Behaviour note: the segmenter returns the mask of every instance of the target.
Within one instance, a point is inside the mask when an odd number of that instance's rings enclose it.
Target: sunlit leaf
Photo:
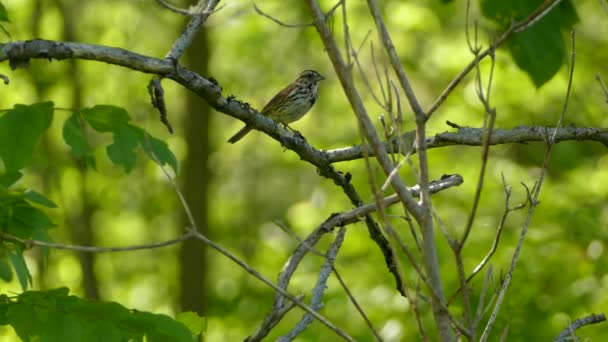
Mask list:
[[[49,208],[57,208],[57,205],[52,201],[43,195],[33,190],[28,190],[24,192],[24,195],[25,199]]]
[[[204,316],[199,316],[196,312],[189,311],[187,312],[183,312],[176,315],[176,320],[184,324],[190,331],[194,336],[201,334],[207,330],[207,320]]]

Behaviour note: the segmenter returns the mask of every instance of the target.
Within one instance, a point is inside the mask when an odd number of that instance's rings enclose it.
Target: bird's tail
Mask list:
[[[228,140],[228,142],[233,144],[240,140],[241,139],[252,130],[252,127],[248,126],[246,126],[240,130]]]

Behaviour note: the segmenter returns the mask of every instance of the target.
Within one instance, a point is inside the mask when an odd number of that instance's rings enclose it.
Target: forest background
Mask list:
[[[10,85],[1,85],[0,109],[52,100],[55,110],[52,124],[41,137],[15,189],[33,189],[58,206],[43,209],[55,227],[47,231],[53,242],[86,246],[130,246],[169,240],[180,236],[189,223],[179,199],[162,169],[140,149],[135,164],[115,163],[105,155],[113,136],[89,131],[87,138],[92,154],[76,157],[65,141],[64,124],[75,110],[104,104],[125,108],[134,124],[166,143],[178,160],[177,180],[201,232],[273,281],[299,242],[293,236],[305,237],[331,214],[354,208],[332,181],[319,176],[315,167],[262,132],[252,132],[235,146],[224,142],[244,123],[210,108],[205,101],[169,79],[163,81],[167,114],[175,133],[168,133],[146,91],[151,75],[108,64],[71,59],[50,61],[32,59],[30,67],[12,70],[7,62],[0,64],[0,73],[10,78]],[[491,340],[505,333],[509,341],[548,340],[577,318],[608,309],[608,153],[598,139],[569,140],[556,144],[518,265],[497,318]],[[198,241],[190,240],[164,247],[116,253],[92,253],[32,247],[23,254],[32,280],[28,287],[43,291],[66,286],[80,298],[117,302],[128,308],[173,316],[185,311],[195,311],[206,318],[205,336],[208,341],[241,340],[258,328],[272,301],[273,290],[234,262]],[[257,110],[304,69],[313,69],[325,76],[317,103],[306,117],[293,125],[316,149],[331,150],[361,143],[360,129],[314,26],[286,27],[256,12],[251,1],[221,1],[222,8],[211,14],[180,63],[222,86],[224,96],[232,94]],[[3,0],[10,20],[2,25],[11,34],[3,42],[37,38],[112,46],[163,59],[189,19],[150,1]],[[467,46],[465,1],[381,1],[384,19],[423,108],[428,108],[451,80],[474,58]],[[395,289],[394,276],[387,271],[384,257],[362,223],[350,225],[334,266],[385,341],[407,341],[420,339],[408,302]],[[507,47],[498,48],[493,68],[492,105],[496,110],[495,130],[523,126],[555,126],[562,112],[569,83],[571,41],[568,29],[560,32],[559,68],[547,78],[518,65]],[[542,170],[547,144],[532,141],[491,146],[478,211],[462,260],[470,271],[489,250],[505,208],[504,182],[512,186],[511,205],[526,202],[526,191],[520,182],[532,187]],[[574,3],[576,59],[568,110],[562,127],[608,127],[607,94],[595,77],[608,80],[608,5],[601,0]],[[449,174],[461,175],[465,183],[433,195],[433,206],[449,234],[462,234],[471,209],[481,165],[482,147],[455,145],[428,150],[430,180]],[[472,72],[454,90],[427,124],[427,136],[458,130],[445,121],[464,127],[482,128],[487,121],[486,110],[476,95],[476,78]],[[372,50],[381,55],[379,38],[365,1],[347,1],[351,40],[366,76],[375,79],[374,64],[383,68],[387,60],[372,58]],[[335,278],[329,279],[321,313],[357,340],[371,340],[373,336]],[[510,213],[493,259],[489,288],[494,291],[507,273],[528,211],[521,210]],[[309,7],[298,1],[260,0],[255,5],[285,23],[311,23]],[[452,250],[437,228],[436,234],[438,258],[447,295],[460,287]],[[360,159],[333,164],[336,169],[353,176],[351,181],[366,204],[374,201],[366,164]],[[290,293],[308,293],[317,279],[323,258],[309,254],[291,280]],[[472,1],[468,22],[479,22],[478,41],[485,49],[504,29],[481,12],[482,4]],[[334,340],[335,333],[316,322],[299,337],[304,341]],[[23,292],[23,278],[18,271],[11,277],[4,274],[0,292],[9,296]],[[380,116],[385,113],[367,90],[361,93],[377,131],[383,134]],[[268,335],[271,341],[284,334],[302,317],[297,307]],[[608,334],[606,323],[580,329],[579,336],[595,341]],[[432,310],[422,301],[420,318],[434,341]],[[398,207],[388,210],[397,229],[405,235],[408,229]],[[414,118],[402,95],[404,131],[414,130]],[[483,273],[469,285],[475,299],[483,286]],[[342,22],[337,9],[329,25],[341,36]],[[407,166],[399,172],[409,186],[418,182]],[[13,328],[0,329],[0,339],[17,339]],[[479,69],[486,83],[492,64],[484,60]],[[421,287],[414,271],[405,266],[405,278]],[[552,63],[543,56],[531,62],[539,70]],[[332,240],[329,233],[315,248],[325,251]],[[338,1],[319,1],[326,12]],[[381,185],[385,178],[377,171],[371,181]],[[358,67],[352,70],[358,85],[363,84]],[[18,268],[13,260],[4,262],[1,268]],[[187,8],[188,3],[175,1],[174,5]],[[170,158],[165,170],[173,174]],[[455,303],[456,318],[463,312]],[[7,247],[3,260],[11,259]]]

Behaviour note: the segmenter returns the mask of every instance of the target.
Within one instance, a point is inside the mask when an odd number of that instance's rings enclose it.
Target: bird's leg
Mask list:
[[[282,123],[282,124],[285,128],[289,130],[296,135],[296,136],[304,141],[306,141],[305,137],[298,131],[290,127],[289,125]]]

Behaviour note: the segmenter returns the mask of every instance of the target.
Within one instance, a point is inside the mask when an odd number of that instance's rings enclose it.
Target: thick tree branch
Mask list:
[[[559,335],[554,339],[554,342],[563,342],[568,341],[575,340],[575,331],[580,328],[586,325],[595,324],[600,323],[606,321],[606,318],[604,314],[593,314],[577,319],[566,327],[565,329],[561,331]]]
[[[317,172],[322,176],[330,179],[341,188],[355,207],[360,206],[364,204],[357,192],[350,182],[351,175],[339,172],[333,167],[323,152],[314,148],[301,138],[287,130],[269,118],[260,114],[246,103],[236,100],[234,96],[222,97],[222,89],[213,78],[207,79],[194,72],[173,63],[169,60],[153,58],[117,48],[88,44],[42,40],[34,40],[0,44],[0,62],[8,60],[13,68],[22,67],[27,67],[31,58],[60,60],[70,58],[100,61],[125,67],[134,70],[166,77],[175,81],[203,98],[210,106],[218,111],[238,119],[267,134],[279,142],[286,148],[295,152],[302,159],[317,167]],[[387,241],[377,224],[368,214],[365,221],[372,238],[382,251],[389,269],[396,279],[398,289],[402,281],[395,267],[394,256]]]

